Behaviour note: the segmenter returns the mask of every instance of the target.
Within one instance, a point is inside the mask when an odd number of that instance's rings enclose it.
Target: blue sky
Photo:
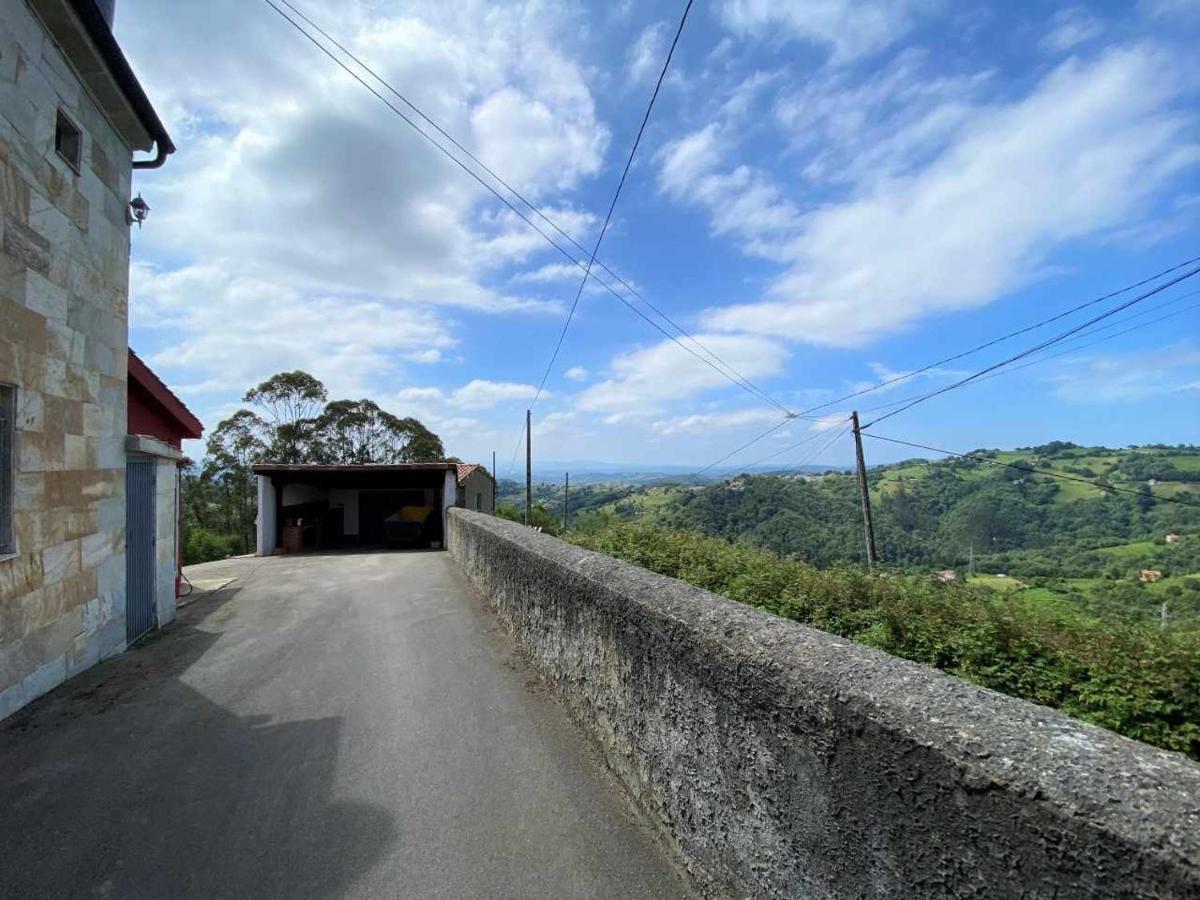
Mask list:
[[[1193,0],[1078,5],[953,3],[936,0],[826,0],[801,4],[734,0],[696,4],[599,257],[653,303],[780,404],[797,411],[940,359],[1200,255],[1199,5]],[[164,169],[136,176],[153,214],[133,242],[131,342],[212,429],[251,385],[278,370],[305,368],[341,397],[371,397],[398,414],[419,416],[462,458],[508,460],[580,279],[559,254],[260,2],[165,3],[121,0],[116,32],[180,148]],[[587,247],[595,239],[681,10],[676,4],[399,3],[292,0]],[[1130,310],[1139,329],[934,399],[879,425],[880,433],[957,450],[1066,440],[1113,445],[1200,440],[1200,355],[1197,277]],[[735,387],[654,330],[601,288],[588,287],[533,418],[540,458],[706,465],[780,421],[779,409]],[[948,383],[1085,320],[1082,314],[855,401],[863,410]],[[797,443],[831,423],[794,420],[731,461],[744,464]],[[771,462],[848,463],[852,447],[817,439]],[[871,462],[908,456],[901,448],[871,444]]]

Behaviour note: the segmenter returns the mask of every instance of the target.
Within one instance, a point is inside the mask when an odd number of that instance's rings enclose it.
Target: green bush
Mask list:
[[[1000,591],[900,574],[872,575],[852,566],[822,569],[760,549],[694,533],[668,530],[651,524],[627,522],[608,516],[593,516],[566,537],[578,545],[612,555],[779,615],[963,677],[985,687],[1051,707],[1134,738],[1200,759],[1200,629],[1163,629],[1154,624],[1102,622],[1069,606],[1017,602]]]
[[[235,537],[217,534],[198,527],[190,530],[185,539],[183,546],[183,564],[188,565],[226,558],[234,553]]]

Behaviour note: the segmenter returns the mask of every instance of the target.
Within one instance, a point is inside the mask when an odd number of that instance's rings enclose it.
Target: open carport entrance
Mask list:
[[[357,547],[440,547],[444,545],[446,507],[454,505],[456,494],[456,466],[452,463],[412,463],[385,465],[311,465],[261,464],[253,467],[258,479],[258,554],[269,555],[280,549],[287,551]]]

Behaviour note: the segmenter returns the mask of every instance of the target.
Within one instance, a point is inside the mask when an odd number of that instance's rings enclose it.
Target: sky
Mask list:
[[[854,457],[842,425],[852,405],[863,411],[950,384],[1137,295],[1137,291],[856,399],[783,420],[872,384],[905,374],[1200,256],[1200,2],[1181,0],[1080,4],[1008,4],[923,0],[716,0],[694,4],[598,257],[701,344],[688,354],[594,281],[588,282],[532,417],[535,456],[544,459],[706,466],[779,424],[726,465],[848,464]],[[135,173],[151,217],[133,233],[130,343],[212,430],[252,386],[275,372],[302,368],[321,379],[335,398],[370,398],[400,416],[416,416],[441,436],[450,454],[511,470],[523,423],[580,284],[581,270],[259,0],[119,0],[115,33],[179,148],[162,169]],[[390,0],[291,0],[589,251],[598,235],[682,11],[682,3],[394,2]],[[953,450],[1034,445],[1055,439],[1105,445],[1200,442],[1200,294],[1199,275],[1128,309],[1129,323],[1046,351],[1042,362],[956,389],[879,423],[876,433]],[[908,458],[911,449],[868,441],[868,463]],[[755,387],[747,391],[698,359],[710,351]],[[596,274],[667,331],[673,328],[601,270]]]

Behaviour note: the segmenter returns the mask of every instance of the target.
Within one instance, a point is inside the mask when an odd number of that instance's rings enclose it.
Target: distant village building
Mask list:
[[[935,573],[936,580],[943,582],[952,582],[958,580],[958,576],[955,570],[949,569],[951,570],[943,570]]]
[[[1177,533],[1168,533],[1165,539],[1168,544],[1176,543],[1181,540],[1181,536]]]
[[[1151,583],[1156,582],[1163,578],[1163,572],[1160,570],[1155,570],[1148,569],[1144,570],[1141,570],[1139,578],[1142,583]]]
[[[0,195],[4,291],[0,296],[0,719],[127,645],[126,462],[130,223],[147,208],[131,194],[132,168],[159,166],[175,148],[110,31],[113,3],[90,0],[6,0],[0,28]],[[155,157],[134,163],[133,152],[155,152]]]

